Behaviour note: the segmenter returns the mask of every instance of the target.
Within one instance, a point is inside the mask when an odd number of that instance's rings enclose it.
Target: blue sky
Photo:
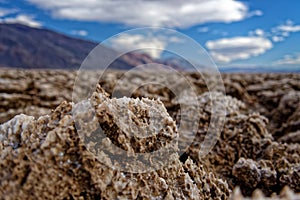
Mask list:
[[[244,1],[222,0],[193,0],[147,1],[137,0],[129,1],[115,0],[111,1],[97,0],[88,0],[84,1],[78,0],[13,0],[0,0],[0,23],[21,23],[36,27],[44,27],[76,37],[100,42],[118,33],[134,28],[154,26],[174,29],[192,38],[207,50],[219,67],[261,68],[279,68],[300,70],[300,0],[254,0]],[[168,43],[176,43],[176,39],[164,38],[151,38],[137,34],[127,34],[126,38],[115,40],[117,46],[123,45],[127,47],[135,46],[144,42],[154,47],[164,48]],[[161,52],[152,53],[152,57],[159,57]],[[178,48],[183,45],[179,43]]]

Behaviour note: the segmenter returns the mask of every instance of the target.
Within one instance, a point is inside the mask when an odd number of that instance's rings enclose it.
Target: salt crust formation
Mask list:
[[[286,134],[298,139],[288,142],[299,142],[299,128],[300,124],[299,118],[300,108],[300,74],[223,74],[222,76],[227,95],[234,97],[243,102],[249,111],[259,113],[268,119],[267,129],[273,135],[275,140],[284,137],[280,140],[289,140]],[[37,117],[47,114],[58,106],[64,100],[71,102],[74,83],[77,75],[75,71],[51,70],[24,70],[0,69],[0,124],[12,119],[16,114],[26,114]],[[155,76],[142,75],[133,77],[128,76],[122,79],[122,72],[115,71],[113,72],[108,72],[105,77],[100,80],[100,84],[110,95],[114,90],[115,86],[121,81],[120,85],[126,89],[130,88],[138,82],[153,80],[163,83],[162,79],[172,79],[167,82],[172,83],[177,81],[177,77]],[[172,110],[177,108],[171,102],[175,95],[166,86],[158,85],[152,86],[146,85],[134,91],[133,97],[140,97],[159,98],[168,110],[172,117]],[[197,89],[197,93],[201,94],[207,91],[206,83],[203,77],[198,74],[192,73],[185,73],[186,77]],[[97,74],[88,72],[82,76],[81,85],[82,89],[90,87],[92,81],[94,84],[98,79]]]
[[[152,98],[131,98],[113,99],[99,86],[88,102],[93,115],[73,115],[76,108],[87,104],[63,102],[54,111],[49,111],[63,100],[70,100],[71,83],[74,77],[74,73],[51,71],[41,72],[9,71],[1,74],[1,80],[5,85],[1,84],[1,121],[10,120],[0,125],[0,196],[6,199],[32,199],[39,198],[62,199],[187,199],[299,199],[300,185],[299,104],[299,75],[223,75],[226,91],[230,97],[217,92],[216,97],[226,104],[226,121],[217,143],[209,154],[203,158],[199,158],[200,145],[206,134],[212,113],[209,95],[201,77],[191,73],[187,76],[198,88],[200,107],[199,113],[200,118],[198,131],[194,140],[184,154],[176,154],[177,145],[185,144],[187,136],[180,134],[177,129],[180,108],[171,91],[163,87],[141,87],[132,96]],[[148,153],[166,146],[170,149],[169,163],[158,169],[142,173],[132,173],[111,167],[116,165],[106,150],[95,152],[89,148],[93,143],[86,145],[80,136],[84,133],[80,128],[88,132],[97,133],[99,126],[104,133],[103,145],[111,143],[127,152]],[[111,73],[106,80],[100,80],[101,85],[111,94],[119,73]],[[149,110],[159,114],[159,120],[164,122],[162,127],[151,127]],[[120,121],[116,111],[126,107],[130,110],[128,121]],[[131,136],[126,129],[126,124],[140,132],[144,132],[147,137]],[[34,117],[23,114],[11,117],[19,113],[34,113]],[[94,78],[88,75],[86,80]],[[128,79],[128,85],[133,79]],[[178,143],[170,143],[174,140]]]
[[[138,198],[147,199],[227,199],[230,191],[226,182],[215,177],[213,173],[208,171],[200,164],[188,158],[183,164],[179,159],[179,155],[172,153],[172,162],[163,168],[149,173],[128,173],[109,167],[104,163],[110,163],[109,157],[102,152],[102,159],[89,152],[77,133],[72,113],[72,109],[75,105],[71,103],[64,102],[49,115],[43,116],[36,120],[32,117],[25,115],[18,115],[11,120],[1,125],[0,130],[1,140],[0,153],[1,157],[0,166],[0,188],[1,196],[7,199],[33,199],[37,198],[64,199],[134,199]],[[99,96],[96,92],[92,99],[92,104],[98,108],[97,115],[100,125],[119,128],[116,120],[108,120],[108,115],[103,113],[103,106],[117,106],[118,102],[111,99],[98,104]],[[154,144],[159,145],[165,142],[168,138],[172,139],[172,134],[177,134],[175,124],[166,111],[162,114],[167,120],[168,127],[162,135],[158,135]],[[108,133],[110,129],[103,128],[109,139],[117,145],[122,145],[118,139],[123,138],[128,145],[139,146],[141,141],[128,141],[123,132],[117,130],[113,137]],[[135,103],[143,105],[143,101],[148,102],[155,108],[161,107],[161,101],[145,99],[143,100],[135,100]],[[133,117],[138,117],[139,120],[146,120],[137,109]],[[140,107],[132,105],[134,109]]]

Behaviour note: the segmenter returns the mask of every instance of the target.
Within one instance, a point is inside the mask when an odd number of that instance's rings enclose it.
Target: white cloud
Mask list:
[[[263,14],[264,13],[260,10],[255,10],[253,11],[248,13],[247,16],[249,18],[255,16],[262,16]]]
[[[293,25],[295,23],[291,20],[289,18],[286,22],[287,25]]]
[[[277,61],[276,60],[274,64],[277,65],[300,65],[300,53],[298,53],[294,55],[285,55],[284,58]]]
[[[299,32],[300,30],[300,25],[282,25],[278,27],[279,30],[285,32]]]
[[[295,23],[291,20],[287,20],[285,23],[272,28],[270,32],[271,33],[266,33],[264,34],[265,38],[267,36],[271,38],[273,42],[281,42],[285,40],[286,38],[290,36],[290,33],[295,32],[299,32],[300,30],[300,25],[295,25]]]
[[[0,17],[2,17],[6,15],[6,11],[2,9],[0,9]]]
[[[279,42],[284,41],[284,37],[278,36],[273,36],[272,39],[273,42]]]
[[[284,36],[286,35],[289,36],[289,33],[292,32],[299,32],[300,30],[300,25],[295,25],[295,23],[291,20],[287,20],[285,23],[274,28],[274,32],[278,33],[278,32]]]
[[[284,37],[288,37],[289,36],[289,32],[283,32],[279,34],[282,35]]]
[[[20,14],[15,17],[13,18],[5,18],[0,20],[1,23],[6,23],[10,24],[13,23],[17,23],[25,25],[32,27],[37,28],[41,27],[42,25],[41,23],[35,20],[34,19],[32,16],[24,15],[25,14]]]
[[[167,40],[169,41],[167,42],[176,43],[184,43],[184,40],[181,38],[174,36],[169,37]]]
[[[261,29],[256,29],[255,31],[255,35],[260,36],[264,36],[264,31]]]
[[[295,32],[299,32],[300,30],[300,25],[295,25],[295,23],[293,21],[289,20],[288,19],[285,23],[271,29],[271,34],[272,32],[273,36],[279,36],[285,38],[289,36],[291,34],[289,33]]]
[[[184,1],[180,0],[166,1],[151,1],[147,0],[139,1],[111,0],[113,1],[95,0],[88,0],[84,1],[76,0],[51,0],[27,0],[30,2],[44,9],[50,10],[54,16],[67,19],[87,21],[94,21],[115,23],[119,23],[131,26],[152,26],[175,27],[185,28],[208,22],[222,22],[227,23],[242,20],[249,17],[249,13],[253,16],[263,14],[259,11],[249,12],[248,8],[246,4],[242,2],[233,0],[188,0]]]
[[[146,34],[135,33],[137,34],[131,34],[123,33],[125,34],[118,35],[111,39],[110,42],[111,47],[120,50],[127,50],[131,51],[135,50],[140,51],[146,53],[151,56],[151,57],[156,59],[159,58],[168,45],[172,43],[172,44],[177,43],[179,44],[184,42],[184,39],[176,36],[165,36],[161,35],[155,36],[154,35],[150,33],[145,35]]]
[[[212,41],[208,41],[205,45],[209,49],[211,54],[216,61],[221,62],[227,63],[236,60],[241,60],[245,59],[265,53],[267,50],[272,48],[273,47],[272,43],[269,39],[261,37],[235,37],[231,38],[225,38]]]
[[[9,14],[16,12],[16,10],[12,9],[10,9],[0,8],[0,17],[3,17]]]
[[[199,29],[198,27],[198,32],[203,33],[205,33],[209,31],[209,28],[207,27],[200,27]]]
[[[128,50],[139,50],[149,54],[151,57],[155,58],[159,58],[163,50],[166,46],[168,41],[164,41],[162,38],[158,38],[153,36],[147,36],[140,34],[130,35],[132,34],[123,34],[121,35],[116,37],[112,39],[112,47],[119,49]]]
[[[70,34],[82,36],[87,36],[88,34],[89,33],[85,30],[74,30],[70,32],[72,33]]]
[[[263,37],[265,34],[264,30],[257,28],[259,29],[253,30],[255,31],[250,31],[249,34],[251,36],[258,36]]]
[[[215,29],[217,30],[214,30],[210,33],[214,35],[219,35],[224,36],[228,35],[228,32],[219,30]]]
[[[299,32],[300,30],[300,25],[296,25],[292,20],[287,20],[285,23],[272,28],[271,28],[270,32],[266,32],[263,30],[259,28],[253,31],[251,31],[249,32],[249,36],[257,36],[261,37],[268,38],[274,42],[276,42],[275,43],[284,41],[286,38],[290,36],[290,33],[295,32]]]
[[[210,28],[208,27],[201,27],[196,30],[200,33],[208,33],[208,32],[214,35],[219,35],[224,36],[228,35],[228,32],[216,29],[214,30],[210,30]]]

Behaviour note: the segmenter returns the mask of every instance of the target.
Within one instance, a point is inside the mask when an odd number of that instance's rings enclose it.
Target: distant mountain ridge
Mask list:
[[[98,45],[97,43],[67,36],[50,30],[38,28],[34,28],[19,24],[0,24],[0,67],[36,68],[71,69],[78,69],[83,61],[92,49]],[[111,64],[111,67],[117,69],[129,69],[138,65],[143,64],[157,62],[146,54],[140,53],[129,53],[119,58]],[[112,49],[102,46],[101,51],[101,56],[116,54],[118,53]]]
[[[79,69],[82,63],[87,56],[98,44],[98,43],[69,36],[50,30],[42,28],[34,28],[20,24],[10,24],[0,23],[0,67],[8,67],[30,69]],[[131,52],[119,57],[109,66],[114,69],[120,69],[127,70],[143,64],[156,63],[169,66],[175,69],[183,71],[190,71],[195,68],[187,61],[180,57],[171,57],[157,60],[150,57],[148,54],[139,52]],[[266,73],[270,72],[281,73],[291,73],[293,72],[300,73],[300,69],[288,67],[281,68],[261,67],[247,67],[243,66],[239,67],[233,66],[231,67],[223,67],[219,68],[220,72],[225,73],[231,73],[238,72],[249,73],[253,72],[260,73]],[[113,57],[118,54],[117,49],[115,50],[101,45],[98,52],[101,56],[99,66],[103,67],[102,58]],[[198,66],[202,66],[200,62]]]

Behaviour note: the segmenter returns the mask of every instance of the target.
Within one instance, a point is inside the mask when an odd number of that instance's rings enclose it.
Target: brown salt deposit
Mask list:
[[[186,76],[197,88],[199,107],[196,111],[200,117],[197,132],[192,142],[182,155],[177,149],[184,144],[188,144],[186,135],[178,130],[180,106],[172,92],[165,87],[152,86],[142,87],[135,91],[132,98],[110,98],[120,72],[113,72],[100,82],[88,101],[72,102],[72,94],[75,72],[59,71],[33,71],[1,70],[0,77],[0,111],[0,157],[0,199],[232,199],[236,200],[259,199],[300,199],[300,146],[299,142],[300,120],[300,74],[267,74],[253,75],[229,74],[223,75],[227,96],[221,93],[214,93],[216,98],[224,103],[226,110],[226,119],[221,133],[211,151],[205,157],[199,157],[199,151],[208,129],[212,115],[212,105],[204,81],[197,74],[187,73]],[[87,81],[82,83],[82,89],[88,85],[88,80],[98,78],[87,74]],[[124,87],[129,88],[134,80],[129,77]],[[196,100],[187,98],[186,104],[191,104]],[[132,155],[136,153],[141,154],[140,158]],[[164,146],[168,150],[159,152]],[[157,121],[161,122],[159,126],[154,126]],[[148,154],[157,150],[157,154]],[[119,117],[125,113],[126,117]],[[155,115],[155,121],[151,121]]]

